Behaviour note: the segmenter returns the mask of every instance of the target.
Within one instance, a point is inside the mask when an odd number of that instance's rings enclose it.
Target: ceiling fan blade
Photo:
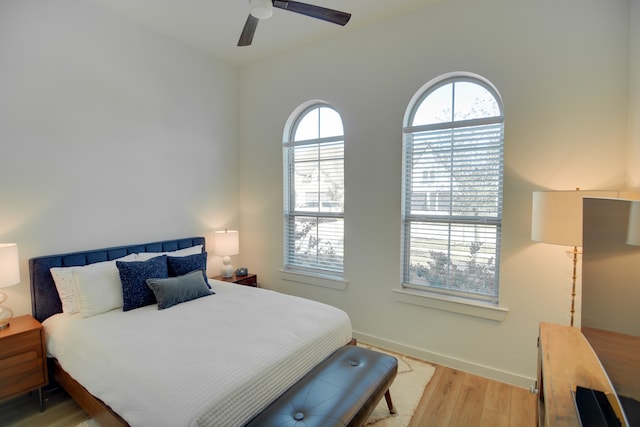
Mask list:
[[[238,42],[237,46],[246,46],[251,45],[257,26],[259,19],[250,14],[249,14],[244,26]]]
[[[273,5],[274,7],[290,11],[318,19],[344,26],[349,20],[352,14],[339,11],[318,6],[308,4],[295,1],[287,1],[273,0]]]

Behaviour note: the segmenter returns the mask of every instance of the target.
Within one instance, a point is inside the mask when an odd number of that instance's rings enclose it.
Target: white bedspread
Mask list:
[[[351,339],[351,326],[348,316],[342,310],[323,304],[267,290],[211,281],[215,294],[163,310],[154,305],[126,312],[116,310],[88,318],[58,314],[44,321],[48,354],[58,359],[64,369],[91,393],[105,402],[132,426],[238,426],[244,424],[324,358]]]

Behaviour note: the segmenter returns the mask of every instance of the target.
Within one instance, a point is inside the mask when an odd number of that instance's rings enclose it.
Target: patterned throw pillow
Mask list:
[[[166,254],[145,261],[123,262],[118,261],[116,265],[119,271],[120,278],[122,283],[123,297],[123,311],[127,311],[156,303],[156,299],[152,291],[146,284],[146,279],[157,278],[168,278],[167,258]]]
[[[169,277],[174,277],[181,276],[196,270],[202,270],[203,277],[209,289],[211,288],[206,278],[207,260],[207,252],[197,254],[178,257],[168,256],[167,259],[168,271]]]

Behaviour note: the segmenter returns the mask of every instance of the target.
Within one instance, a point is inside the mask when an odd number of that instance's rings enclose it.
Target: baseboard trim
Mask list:
[[[359,332],[354,330],[353,335],[358,341],[391,350],[427,361],[474,374],[497,381],[506,383],[520,388],[531,389],[535,384],[535,379],[533,378],[509,372],[464,360],[433,352],[428,351],[420,348],[385,339],[372,335]]]

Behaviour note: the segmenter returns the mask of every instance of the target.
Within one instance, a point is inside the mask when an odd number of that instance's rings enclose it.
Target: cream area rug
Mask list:
[[[384,427],[404,427],[408,426],[424,392],[425,388],[431,379],[435,371],[435,367],[427,363],[414,358],[362,343],[358,343],[359,346],[370,348],[376,351],[392,355],[398,359],[398,370],[396,378],[390,388],[391,397],[397,414],[390,414],[384,396],[380,401],[370,416],[366,424],[367,426]]]
[[[414,358],[362,343],[357,344],[398,358],[398,370],[397,375],[390,389],[391,397],[397,412],[393,415],[389,413],[386,401],[383,397],[370,416],[366,424],[367,426],[384,427],[404,427],[408,426],[423,394],[425,388],[435,372],[435,368],[427,363]],[[75,427],[100,427],[98,423],[93,420],[88,420]]]
[[[100,427],[100,423],[99,425],[95,420],[91,419],[87,420],[86,420],[81,423],[77,424],[76,427]]]

